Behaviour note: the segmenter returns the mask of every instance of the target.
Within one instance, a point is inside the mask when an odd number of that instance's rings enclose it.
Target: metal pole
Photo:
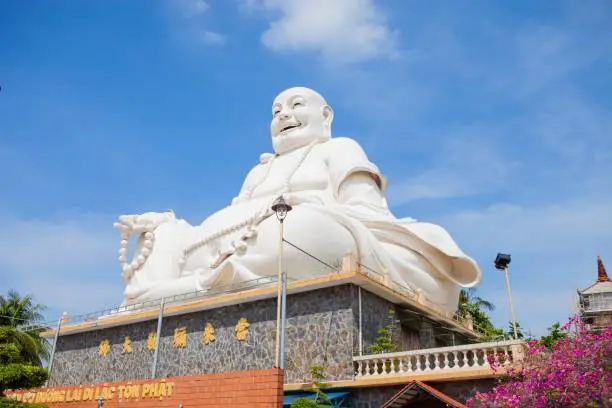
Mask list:
[[[359,356],[363,356],[363,332],[362,311],[362,295],[361,288],[359,285],[358,290],[358,296],[359,328]]]
[[[514,339],[518,339],[518,336],[516,322],[516,317],[512,298],[510,282],[509,275],[509,268],[506,266],[504,270],[506,281],[508,299],[511,316],[513,329]]]
[[[283,369],[285,368],[285,351],[286,317],[286,302],[287,280],[287,273],[283,271],[282,278],[282,302],[281,325],[280,348],[280,368]]]
[[[54,356],[56,349],[60,331],[62,322],[64,315],[62,314],[59,319],[58,322],[56,331],[54,337],[54,341],[51,352],[48,370],[48,378],[45,382],[45,387],[47,387],[51,379],[53,364]]]
[[[275,353],[275,367],[280,368],[280,334],[281,330],[282,296],[282,266],[283,250],[284,228],[284,220],[280,219],[279,244],[279,255],[278,260],[277,283],[277,315]]]
[[[152,373],[151,378],[156,378],[156,373],[158,358],[159,349],[161,333],[162,323],[164,311],[165,302],[165,298],[162,297],[160,305],[160,311],[158,317],[157,327],[156,334],[154,355],[152,369]]]

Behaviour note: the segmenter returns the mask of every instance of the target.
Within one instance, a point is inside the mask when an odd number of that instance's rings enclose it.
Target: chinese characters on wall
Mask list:
[[[132,348],[132,341],[130,337],[128,336],[127,335],[124,339],[124,341],[122,347],[122,353],[125,354],[132,353],[133,349]]]
[[[186,327],[180,327],[173,330],[172,348],[186,348],[188,343],[188,332]],[[234,330],[236,339],[241,342],[246,340],[248,336],[250,324],[246,318],[240,318],[236,324]],[[216,341],[217,337],[215,328],[211,322],[207,322],[202,330],[201,341],[205,347]],[[103,339],[98,346],[98,353],[101,357],[105,357],[109,355],[111,351],[111,342],[107,339]],[[157,333],[153,331],[148,334],[145,348],[149,351],[155,351],[157,346]],[[132,340],[130,336],[125,336],[121,348],[121,354],[128,354],[132,353],[134,349]]]
[[[183,328],[177,328],[174,330],[173,347],[178,348],[183,348],[187,346],[187,331],[186,327],[181,327]]]
[[[99,355],[103,357],[106,357],[110,352],[111,348],[110,341],[108,340],[102,340],[99,346]]]
[[[210,322],[208,322],[205,327],[202,334],[202,342],[206,345],[210,344],[216,340],[215,334],[215,330],[213,326]]]
[[[156,348],[156,342],[157,344],[156,337],[156,333],[154,332],[150,332],[147,339],[147,350],[152,351],[154,351]]]
[[[240,341],[245,341],[248,335],[248,329],[250,325],[246,318],[241,318],[238,322],[235,327],[236,338]]]

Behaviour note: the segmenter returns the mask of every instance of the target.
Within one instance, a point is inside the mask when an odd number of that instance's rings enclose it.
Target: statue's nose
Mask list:
[[[290,115],[286,113],[281,113],[279,116],[279,120],[284,121],[286,121],[290,119]]]

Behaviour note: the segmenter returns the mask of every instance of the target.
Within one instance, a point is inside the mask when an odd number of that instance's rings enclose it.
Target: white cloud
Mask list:
[[[192,17],[200,15],[208,11],[210,6],[206,1],[202,0],[178,0],[173,3],[184,17]]]
[[[596,257],[599,253],[606,259],[612,260],[612,196],[607,191],[605,195],[591,194],[566,200],[554,200],[550,203],[526,205],[497,203],[482,210],[462,211],[439,217],[434,221],[446,227],[464,250],[476,258],[485,273],[478,295],[493,301],[499,308],[492,314],[497,324],[505,326],[509,319],[509,315],[503,275],[494,269],[492,262],[497,252],[512,253],[511,278],[517,316],[523,327],[530,328],[540,335],[555,321],[563,321],[574,312],[575,290],[589,286],[596,278]]]
[[[428,155],[431,167],[415,175],[410,176],[396,184],[390,183],[388,194],[389,201],[394,205],[401,205],[412,201],[424,199],[438,199],[470,196],[485,192],[497,191],[505,189],[507,181],[512,174],[520,167],[520,163],[514,158],[508,159],[496,144],[494,134],[498,130],[494,128],[469,127],[465,129],[458,130],[444,138],[436,149]]]
[[[555,262],[554,255],[563,253],[567,256],[583,255],[585,248],[591,248],[592,254],[598,249],[604,251],[608,242],[612,241],[612,197],[600,197],[589,196],[539,205],[523,205],[499,203],[491,205],[480,211],[474,210],[458,212],[440,219],[459,237],[461,242],[477,250],[492,251],[505,248],[509,251],[518,251],[524,254],[534,254],[540,256],[550,256]]]
[[[225,44],[227,40],[226,36],[223,35],[212,31],[204,31],[201,36],[201,40],[206,44],[211,45],[223,45]]]
[[[246,4],[249,9],[262,9],[267,12],[280,13],[280,17],[272,22],[261,38],[263,44],[271,50],[280,52],[291,51],[306,51],[320,53],[324,60],[331,63],[348,63],[382,57],[397,57],[397,48],[396,33],[389,28],[381,11],[374,5],[372,0],[262,0],[258,1],[247,0]]]
[[[556,322],[565,323],[568,317],[576,313],[576,291],[570,288],[555,289],[551,290],[540,286],[526,289],[520,289],[512,288],[512,296],[516,317],[523,331],[534,336],[541,336],[547,334],[547,328]],[[500,286],[499,290],[491,291],[481,296],[495,304],[497,309],[490,314],[497,326],[509,331],[510,316],[507,293],[505,289]],[[498,279],[501,285],[504,279],[500,273]]]
[[[505,51],[499,58],[502,62],[499,67],[503,75],[490,77],[504,87],[506,92],[522,98],[529,98],[539,92],[552,90],[565,80],[603,59],[610,58],[612,51],[609,46],[610,27],[609,20],[609,11],[601,10],[596,2],[591,2],[586,6],[580,3],[568,2],[560,10],[565,13],[564,18],[554,24],[540,23],[523,24],[520,29],[511,31],[500,29],[495,38],[504,43],[504,47],[499,48]]]
[[[169,5],[180,19],[178,26],[181,31],[184,31],[188,38],[197,43],[213,46],[224,46],[227,40],[227,36],[211,29],[212,22],[212,18],[210,14],[211,7],[209,3],[203,0],[178,0],[176,1],[169,1]]]
[[[123,286],[116,255],[118,237],[112,226],[112,218],[93,215],[80,215],[63,217],[54,221],[18,218],[10,215],[0,216],[3,228],[0,232],[0,274],[4,289],[12,288],[21,293],[32,293],[37,301],[48,306],[48,318],[55,319],[62,311],[67,311],[71,314],[81,314],[117,305],[121,302]]]

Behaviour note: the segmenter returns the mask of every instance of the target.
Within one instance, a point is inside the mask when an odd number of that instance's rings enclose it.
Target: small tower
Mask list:
[[[602,260],[599,255],[597,259],[598,273],[597,281],[586,289],[578,290],[580,317],[590,326],[593,331],[597,331],[604,327],[612,325],[612,282],[608,276]]]

